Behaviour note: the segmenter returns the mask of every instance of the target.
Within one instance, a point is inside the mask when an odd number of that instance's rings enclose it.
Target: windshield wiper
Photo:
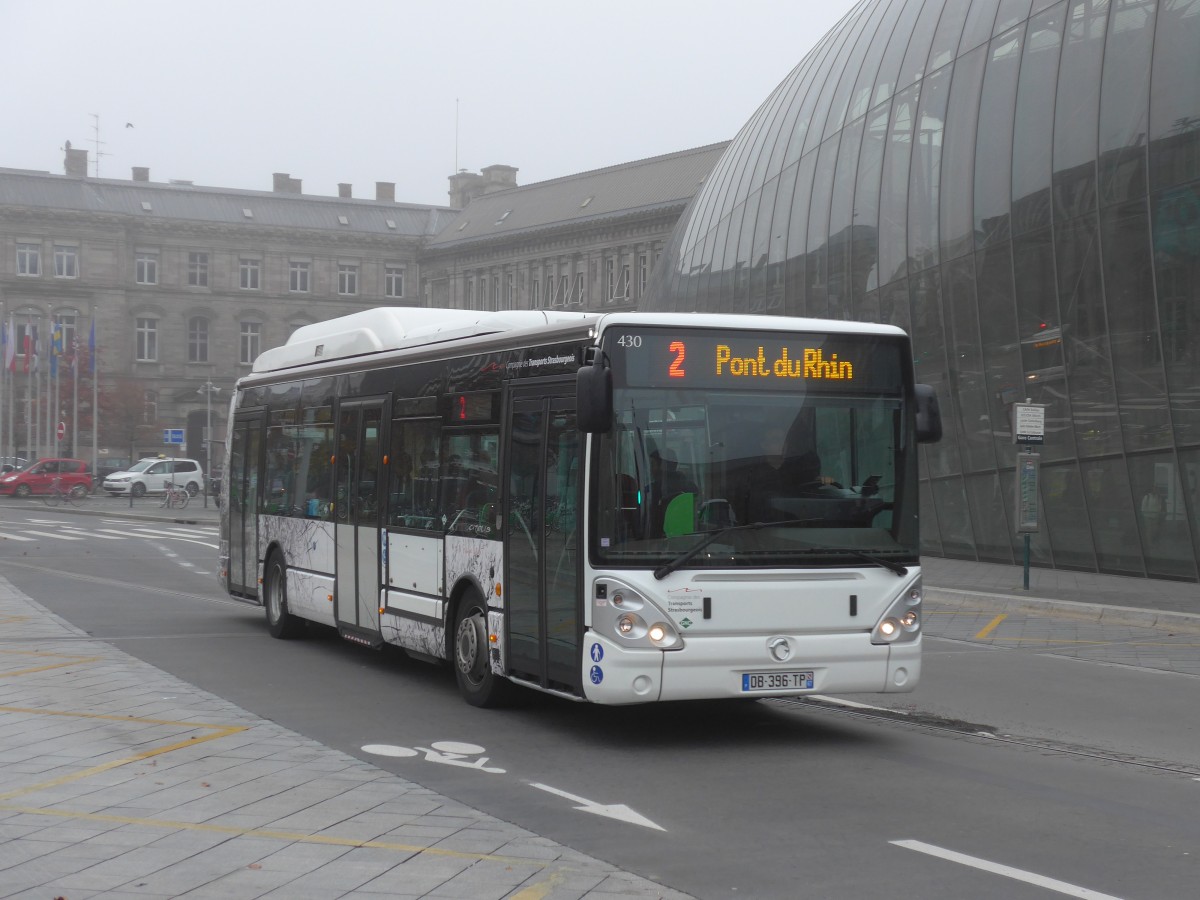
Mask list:
[[[901,564],[852,548],[841,548],[822,545],[810,545],[811,550],[820,552],[849,555],[885,568],[899,576],[907,575],[908,569]]]
[[[730,525],[715,531],[671,561],[655,570],[653,574],[657,580],[661,580],[679,568],[721,537],[733,531],[761,529],[767,527],[789,526],[824,521],[820,516],[807,518],[772,522],[758,522],[741,525]]]

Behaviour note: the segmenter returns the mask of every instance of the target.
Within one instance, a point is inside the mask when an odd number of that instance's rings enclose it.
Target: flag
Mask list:
[[[12,323],[11,322],[4,324],[2,334],[2,350],[3,366],[4,370],[15,373],[15,338],[12,332]]]
[[[62,333],[61,326],[56,320],[52,320],[49,345],[48,349],[50,356],[50,376],[55,379],[58,375],[58,359],[61,354],[61,349]]]
[[[24,352],[23,373],[30,374],[32,355],[33,357],[33,341],[30,326],[27,326],[24,338],[24,344],[23,348]]]
[[[96,369],[95,365],[96,345],[95,322],[95,316],[93,315],[90,329],[88,345],[89,361],[89,369],[90,373],[94,374]]]

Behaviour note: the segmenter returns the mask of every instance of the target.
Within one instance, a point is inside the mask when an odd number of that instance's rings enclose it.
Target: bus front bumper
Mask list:
[[[628,651],[593,633],[586,635],[584,659],[584,689],[589,701],[613,704],[729,698],[785,697],[819,693],[884,693],[913,691],[920,679],[922,640],[886,645],[872,644],[867,633],[821,635],[719,636],[686,635],[683,649],[670,651]],[[772,646],[781,638],[787,642],[788,656],[781,661],[772,657]],[[601,646],[601,660],[596,663],[596,645]]]

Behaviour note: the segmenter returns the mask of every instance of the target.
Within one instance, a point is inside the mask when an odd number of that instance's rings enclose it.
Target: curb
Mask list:
[[[1166,627],[1176,630],[1200,633],[1200,614],[1173,612],[1034,597],[1026,597],[930,586],[925,589],[925,600],[934,606],[961,609],[986,600],[987,612],[1002,612],[1009,611],[1044,614],[1049,611],[1059,615],[1109,624],[1151,628]]]

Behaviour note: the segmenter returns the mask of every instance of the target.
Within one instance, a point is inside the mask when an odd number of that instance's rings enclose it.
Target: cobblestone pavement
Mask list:
[[[266,898],[293,900],[448,898],[536,900],[615,900],[621,898],[688,900],[685,896],[475,810],[273,724],[179,680],[77,630],[0,579],[0,898],[27,900]]]

